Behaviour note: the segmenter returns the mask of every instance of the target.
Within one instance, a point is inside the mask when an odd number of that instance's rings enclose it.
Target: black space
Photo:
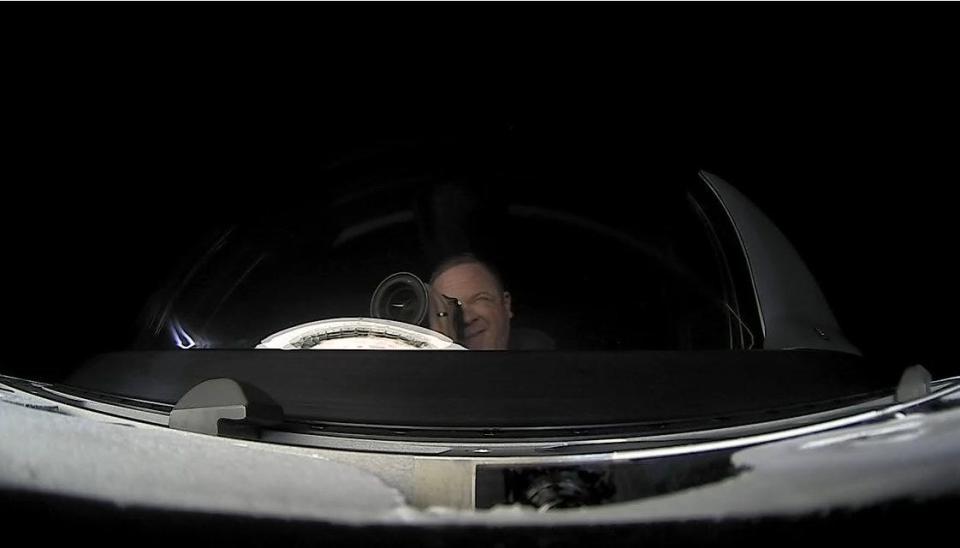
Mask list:
[[[256,109],[238,98],[211,106],[194,99],[168,97],[162,93],[105,97],[92,91],[66,103],[31,100],[7,130],[18,137],[8,152],[3,220],[7,301],[4,330],[10,341],[44,349],[44,360],[16,364],[19,373],[35,370],[41,377],[94,353],[125,347],[134,334],[140,309],[207,226],[220,222],[242,220],[260,207],[281,212],[299,199],[323,200],[324,188],[317,173],[339,157],[409,143],[438,143],[466,151],[517,135],[540,146],[543,158],[564,162],[563,153],[582,145],[585,154],[631,158],[637,174],[663,166],[693,177],[700,168],[719,174],[754,200],[789,237],[818,279],[845,332],[869,356],[905,366],[914,363],[949,369],[953,292],[954,179],[950,162],[958,147],[951,128],[959,121],[956,108],[920,92],[896,98],[862,96],[853,104],[830,94],[803,102],[782,100],[774,93],[687,108],[651,97],[601,106],[585,99],[561,110],[516,105],[481,113],[463,105],[383,120],[356,104],[325,115],[269,100]],[[259,113],[268,105],[278,109],[268,116]],[[562,152],[550,148],[562,141]],[[53,330],[35,329],[53,323]]]
[[[9,67],[4,132],[3,268],[6,293],[3,331],[10,347],[3,369],[27,376],[52,379],[93,354],[126,347],[135,335],[142,306],[210,224],[242,220],[257,210],[281,211],[305,198],[323,200],[325,187],[317,174],[333,162],[404,143],[440,143],[458,150],[477,150],[508,137],[539,143],[544,158],[565,161],[554,145],[616,157],[642,173],[652,164],[694,177],[699,168],[717,173],[753,199],[789,237],[816,276],[846,334],[869,357],[896,369],[920,362],[941,375],[957,371],[950,350],[955,305],[953,243],[956,130],[960,118],[947,65],[946,36],[931,17],[883,12],[884,20],[851,34],[858,16],[828,17],[811,9],[794,28],[782,25],[799,10],[759,8],[765,24],[748,24],[751,34],[714,20],[724,9],[703,7],[698,13],[657,14],[613,23],[614,13],[554,26],[541,41],[533,37],[531,19],[510,19],[499,28],[516,41],[485,49],[495,32],[470,34],[462,40],[485,36],[453,63],[443,60],[443,40],[410,39],[414,48],[393,48],[392,33],[368,47],[360,35],[338,48],[292,31],[267,49],[269,38],[236,25],[220,43],[203,29],[206,19],[157,28],[126,26],[118,33],[89,33],[39,49],[42,41],[20,42]],[[932,27],[910,44],[889,29],[897,23],[920,31]],[[205,38],[189,43],[180,32]]]
[[[871,359],[891,370],[921,362],[938,375],[960,374],[952,346],[957,304],[954,266],[959,108],[956,99],[955,16],[931,5],[879,4],[695,4],[628,9],[572,3],[550,7],[505,5],[499,10],[401,5],[307,12],[252,3],[203,12],[194,5],[165,13],[157,6],[38,6],[35,11],[4,10],[1,132],[4,351],[0,372],[54,381],[93,354],[126,347],[137,331],[140,309],[209,224],[244,219],[260,207],[282,212],[286,202],[263,191],[289,188],[291,195],[324,196],[315,173],[334,159],[387,144],[423,140],[477,144],[513,133],[635,157],[638,172],[649,162],[691,173],[704,168],[724,177],[757,203],[788,236],[816,276],[845,333]],[[924,504],[909,502],[793,520],[664,523],[583,530],[355,528],[173,513],[162,515],[7,491],[0,494],[0,506],[11,523],[42,523],[38,536],[167,546],[179,541],[314,545],[405,544],[421,546],[704,545],[789,545],[877,543],[947,535],[947,514],[956,514],[956,496]]]

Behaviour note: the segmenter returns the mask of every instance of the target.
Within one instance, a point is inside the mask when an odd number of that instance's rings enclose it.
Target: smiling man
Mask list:
[[[494,268],[471,254],[461,254],[448,259],[439,264],[430,279],[431,291],[444,297],[458,299],[462,304],[464,329],[462,344],[471,350],[507,350],[510,342],[510,321],[513,316],[510,293],[504,290],[502,280]],[[431,313],[431,328],[450,334],[450,329],[441,327],[441,320],[436,313]]]

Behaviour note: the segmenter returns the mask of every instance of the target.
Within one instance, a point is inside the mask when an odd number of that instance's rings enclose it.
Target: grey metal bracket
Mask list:
[[[195,386],[182,396],[170,413],[169,422],[170,428],[186,431],[221,436],[254,439],[259,439],[261,428],[282,423],[284,419],[282,408],[265,393],[255,387],[226,378],[206,380]]]
[[[896,402],[901,403],[921,398],[929,394],[932,377],[929,371],[921,365],[915,365],[905,370],[898,385],[896,392]]]

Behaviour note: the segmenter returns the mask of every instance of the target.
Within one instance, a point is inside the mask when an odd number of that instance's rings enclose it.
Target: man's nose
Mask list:
[[[477,315],[475,307],[469,304],[465,303],[462,306],[463,316],[463,320],[466,325],[473,323],[479,316]]]

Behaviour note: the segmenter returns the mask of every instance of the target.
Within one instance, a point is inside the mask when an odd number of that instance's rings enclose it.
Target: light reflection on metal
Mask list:
[[[221,250],[231,236],[236,230],[237,226],[231,226],[225,229],[216,241],[203,255],[198,261],[193,264],[187,273],[178,283],[176,287],[167,298],[162,310],[158,312],[155,321],[155,335],[159,335],[172,311],[175,304],[180,295],[203,266],[211,260],[211,257]]]
[[[183,329],[178,320],[174,319],[170,324],[170,330],[175,344],[178,348],[185,349],[189,349],[197,347],[196,341]]]

